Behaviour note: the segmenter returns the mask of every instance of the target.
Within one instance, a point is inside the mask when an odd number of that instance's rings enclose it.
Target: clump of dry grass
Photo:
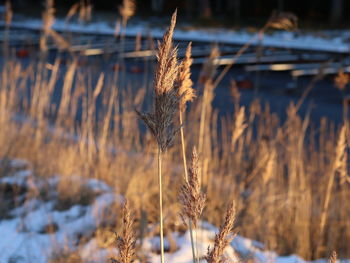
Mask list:
[[[208,253],[206,257],[207,262],[210,263],[216,263],[225,262],[224,258],[224,251],[225,249],[233,239],[235,236],[232,231],[234,225],[235,219],[235,206],[233,201],[228,207],[226,214],[224,223],[220,226],[219,232],[215,237],[214,246],[210,251],[208,247]]]
[[[117,260],[113,260],[113,262],[124,263],[130,263],[132,262],[135,255],[135,248],[136,240],[134,232],[133,219],[129,206],[128,201],[125,201],[123,209],[123,229],[121,234],[117,238],[117,246],[119,253],[118,258]]]
[[[195,228],[197,227],[198,221],[201,215],[205,205],[205,195],[201,192],[201,188],[199,180],[198,161],[198,155],[194,147],[192,153],[191,165],[189,169],[189,173],[188,182],[186,179],[180,191],[180,202],[182,205],[182,210],[181,214],[183,218],[188,218]]]

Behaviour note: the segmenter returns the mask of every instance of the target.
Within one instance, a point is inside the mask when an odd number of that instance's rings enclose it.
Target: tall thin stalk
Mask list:
[[[193,236],[194,229],[196,228],[204,207],[206,198],[204,194],[201,191],[201,187],[199,179],[198,168],[198,156],[195,148],[193,148],[191,162],[188,179],[185,179],[184,185],[182,187],[180,193],[180,201],[182,205],[182,209],[181,214],[184,219],[187,219],[187,223],[190,231],[191,244],[192,246],[193,262],[199,262],[199,258],[196,255],[195,250],[195,246]]]
[[[172,17],[170,26],[168,30],[165,34],[161,43],[159,43],[157,56],[158,62],[155,77],[154,94],[155,92],[153,112],[149,113],[143,113],[137,112],[139,116],[145,123],[156,140],[158,145],[158,175],[159,197],[160,238],[161,252],[161,262],[164,263],[164,250],[163,227],[162,181],[162,172],[161,168],[162,162],[162,155],[172,143],[175,135],[178,130],[174,126],[174,118],[177,112],[180,99],[174,87],[175,80],[178,74],[177,53],[177,49],[173,48],[172,39],[176,21],[176,16],[177,12],[175,11]]]
[[[321,214],[319,234],[319,244],[317,248],[317,256],[321,256],[322,249],[320,245],[322,244],[325,227],[327,222],[327,216],[333,187],[335,179],[336,174],[342,167],[347,165],[343,163],[347,160],[345,159],[346,145],[346,125],[344,125],[340,131],[336,149],[335,150],[335,157],[329,176],[326,189],[325,197]]]
[[[159,207],[160,227],[160,240],[161,258],[161,262],[163,263],[164,261],[164,242],[163,223],[163,208],[162,185],[162,151],[160,147],[158,145],[158,177],[159,197]]]
[[[188,182],[187,161],[186,158],[186,151],[184,135],[183,123],[183,119],[181,111],[179,111],[180,132],[182,149],[182,154],[183,160],[184,170],[185,180],[187,184]],[[196,254],[193,233],[194,232],[193,229],[191,220],[189,218],[189,223],[188,221],[189,226],[191,243],[192,251],[193,263],[197,262],[196,261]]]
[[[189,182],[187,169],[186,150],[185,138],[184,134],[183,121],[183,114],[186,109],[186,104],[188,101],[192,101],[195,96],[195,93],[192,87],[193,83],[190,77],[191,74],[190,67],[192,64],[193,60],[191,57],[191,47],[192,43],[189,44],[186,50],[185,58],[181,63],[179,67],[179,73],[177,81],[177,86],[178,96],[180,97],[179,110],[180,135],[181,140],[182,154],[184,173],[185,182],[187,183]],[[188,227],[189,226],[191,242],[192,250],[193,262],[196,263],[196,256],[194,240],[193,235],[193,228],[192,223],[189,217]]]

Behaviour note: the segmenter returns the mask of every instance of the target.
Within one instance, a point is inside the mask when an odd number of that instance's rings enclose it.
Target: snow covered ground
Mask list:
[[[301,31],[292,32],[280,31],[276,31],[272,34],[265,34],[261,43],[266,46],[285,48],[290,48],[304,50],[325,51],[329,52],[342,53],[350,52],[350,30],[329,30],[327,31],[317,31],[313,32],[309,31],[305,32]],[[255,44],[259,42],[257,34],[249,32],[245,29],[236,30],[224,29],[192,29],[179,25],[175,31],[174,38],[180,40],[195,41],[214,42],[234,44],[242,45],[249,41]],[[115,24],[101,20],[83,24],[84,23],[74,22],[67,23],[64,19],[56,18],[53,28],[58,31],[67,31],[85,33],[102,34],[113,35],[115,32]],[[154,38],[161,38],[167,25],[159,22],[158,27],[152,26],[145,21],[130,23],[125,31],[126,36],[135,36],[139,33],[146,34],[150,33]],[[20,16],[12,22],[12,27],[17,27],[37,30],[42,28],[42,20]],[[0,22],[1,26],[5,22]]]
[[[94,179],[84,180],[78,177],[72,177],[72,184],[76,180],[83,180],[83,186],[95,197],[90,202],[83,204],[71,204],[70,206],[60,207],[57,189],[62,177],[56,175],[43,178],[34,175],[29,163],[22,160],[11,160],[6,162],[7,175],[0,178],[1,205],[0,224],[0,263],[27,263],[66,262],[68,256],[62,261],[50,261],[67,252],[74,253],[84,262],[93,263],[107,262],[109,258],[117,254],[114,244],[115,235],[112,231],[102,232],[100,227],[107,223],[103,216],[105,211],[114,202],[123,203],[123,198],[114,192],[111,187],[100,181]],[[229,262],[248,261],[263,263],[271,262],[284,263],[304,263],[304,260],[295,255],[282,257],[271,251],[267,251],[261,243],[237,235],[225,252]],[[174,252],[165,254],[166,262],[191,263],[191,253],[190,236],[188,232],[182,234],[174,232],[172,236],[177,248]],[[217,229],[209,223],[202,222],[201,227],[198,231],[198,250],[201,257],[206,253],[208,246],[211,246]],[[160,261],[158,253],[159,249],[159,236],[146,236],[141,247],[142,254],[146,256],[149,262],[155,263]],[[169,240],[165,238],[165,247],[169,246]],[[342,262],[350,263],[350,259]],[[5,162],[0,162],[3,168]],[[317,262],[326,262],[324,259]]]

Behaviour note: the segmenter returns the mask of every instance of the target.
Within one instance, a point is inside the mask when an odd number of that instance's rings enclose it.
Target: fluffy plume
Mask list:
[[[113,262],[124,263],[131,263],[135,254],[135,235],[133,231],[133,219],[131,215],[130,209],[127,201],[126,201],[123,208],[123,227],[122,234],[117,237],[117,247],[119,251],[118,260]]]
[[[134,15],[136,7],[135,1],[133,0],[123,0],[123,2],[121,6],[119,8],[120,15],[122,16],[123,20],[123,26],[125,27],[127,22],[131,16],[132,17]]]
[[[224,255],[224,250],[228,244],[232,241],[235,236],[232,231],[235,219],[235,212],[234,203],[232,202],[229,206],[226,213],[225,221],[223,225],[221,225],[219,232],[215,237],[214,246],[212,250],[211,249],[210,251],[208,247],[208,253],[206,257],[207,262],[210,263],[217,263],[224,262],[223,253]]]
[[[196,229],[199,218],[202,213],[203,209],[205,205],[205,194],[201,193],[201,189],[198,174],[199,174],[198,167],[198,156],[195,148],[193,148],[191,164],[189,171],[188,181],[185,180],[185,182],[180,191],[180,201],[182,205],[181,217],[190,219]],[[186,222],[186,220],[183,221]]]
[[[180,97],[178,97],[177,92],[174,88],[174,82],[177,76],[178,71],[177,56],[177,48],[173,48],[172,42],[172,38],[176,20],[176,10],[172,17],[170,26],[168,30],[164,35],[162,43],[158,43],[158,50],[157,57],[158,63],[155,76],[154,92],[155,93],[153,113],[143,113],[137,112],[139,116],[146,124],[157,141],[158,145],[162,151],[165,151],[172,142],[175,135],[178,129],[175,130],[173,120],[178,108]]]
[[[180,109],[183,113],[186,107],[186,102],[190,101],[194,101],[193,100],[195,96],[195,92],[193,88],[192,89],[193,83],[190,77],[191,75],[190,67],[191,67],[193,60],[191,57],[192,43],[190,42],[186,50],[185,58],[184,59],[181,63],[179,67],[179,72],[177,82],[177,88],[179,97],[181,97],[180,105]]]
[[[350,182],[349,179],[347,165],[348,158],[347,149],[347,134],[346,136],[347,131],[347,127],[348,126],[344,125],[341,130],[339,136],[336,149],[335,156],[334,166],[334,170],[338,172],[340,176],[340,181],[342,185],[346,182]]]
[[[286,30],[293,30],[297,28],[297,24],[298,20],[297,16],[292,13],[288,12],[274,12],[271,16],[266,25],[266,28],[270,28]]]

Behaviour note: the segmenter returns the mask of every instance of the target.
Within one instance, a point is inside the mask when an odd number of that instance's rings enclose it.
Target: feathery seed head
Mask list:
[[[226,212],[226,215],[224,223],[220,226],[219,232],[215,237],[214,246],[210,251],[208,248],[208,252],[206,258],[206,259],[208,263],[219,263],[223,261],[223,258],[224,250],[228,244],[232,241],[235,236],[232,232],[232,229],[234,225],[235,217],[235,207],[234,202],[231,202]]]
[[[131,215],[130,209],[127,201],[126,201],[123,208],[123,227],[122,234],[117,237],[117,247],[119,251],[119,254],[117,262],[124,263],[131,263],[135,254],[135,245],[136,241],[134,232],[133,231],[133,219]]]
[[[182,208],[181,217],[190,219],[195,228],[196,227],[205,205],[205,201],[206,197],[202,192],[201,194],[201,189],[199,180],[198,163],[198,156],[197,152],[194,147],[192,153],[191,165],[189,169],[189,177],[187,182],[186,180],[180,191],[180,197],[179,197]]]
[[[191,101],[196,97],[195,92],[193,88],[192,89],[193,83],[190,77],[191,75],[190,67],[191,67],[193,60],[191,57],[192,43],[190,42],[186,50],[185,58],[184,59],[181,63],[179,67],[179,72],[177,80],[176,87],[177,88],[179,97],[181,97],[180,106],[180,110],[183,112],[186,108],[186,102]]]
[[[163,152],[171,145],[175,135],[179,129],[174,129],[174,123],[173,121],[177,111],[180,98],[174,88],[174,83],[178,73],[177,54],[177,49],[172,47],[172,38],[176,20],[176,10],[172,17],[170,26],[168,30],[165,34],[162,42],[158,44],[158,51],[157,55],[158,65],[156,70],[154,88],[155,95],[153,112],[149,113],[143,113],[137,112],[139,116],[146,124],[157,141],[158,145]]]
[[[280,29],[285,30],[295,30],[297,27],[298,17],[292,13],[288,12],[274,12],[271,16],[267,23],[265,27],[268,28]]]

